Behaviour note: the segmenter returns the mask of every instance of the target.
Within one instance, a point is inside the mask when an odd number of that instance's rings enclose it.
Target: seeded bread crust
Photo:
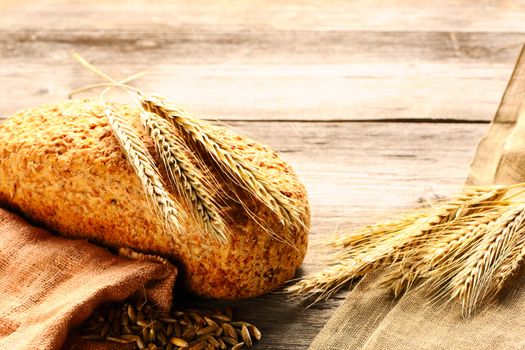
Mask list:
[[[0,204],[16,209],[29,218],[67,237],[83,238],[112,247],[128,247],[142,252],[158,254],[175,262],[181,268],[184,285],[200,296],[223,299],[240,299],[260,295],[274,290],[292,277],[304,258],[307,246],[307,227],[292,233],[293,246],[272,238],[233,200],[227,205],[226,220],[233,234],[230,244],[222,244],[202,233],[197,223],[189,221],[184,225],[184,230],[174,239],[169,236],[148,203],[138,179],[126,160],[109,126],[100,103],[88,100],[72,100],[63,103],[46,105],[16,113],[0,125]],[[298,199],[299,204],[308,209],[307,193],[290,167],[273,150],[219,127],[220,134],[238,143],[238,151],[255,165],[268,172],[282,191]],[[282,235],[284,229],[271,212],[246,196],[249,209],[275,234]],[[115,111],[125,116],[140,130],[142,138],[159,165],[158,158],[153,145],[140,126],[138,110],[125,105],[114,104]],[[305,221],[309,224],[309,209]]]

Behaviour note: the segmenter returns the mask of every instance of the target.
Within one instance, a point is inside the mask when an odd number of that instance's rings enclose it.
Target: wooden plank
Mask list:
[[[495,112],[519,49],[525,39],[524,2],[481,4],[464,1],[425,2],[405,1],[356,2],[338,1],[267,2],[251,1],[234,3],[199,1],[188,4],[182,1],[153,0],[145,7],[142,1],[41,1],[3,2],[0,14],[0,79],[5,87],[0,106],[0,116],[5,116],[21,108],[63,99],[71,89],[96,80],[72,61],[69,53],[77,50],[112,74],[124,75],[148,68],[151,73],[139,82],[143,90],[156,91],[177,99],[197,113],[225,120],[302,120],[433,119],[490,120]]]
[[[335,222],[341,227],[354,224],[363,224],[372,217],[384,215],[394,209],[400,209],[416,204],[422,195],[430,195],[436,190],[442,195],[448,195],[460,189],[468,173],[468,168],[478,140],[483,136],[488,128],[487,124],[386,123],[334,122],[330,123],[268,122],[230,122],[233,128],[279,150],[293,166],[308,189],[314,219],[314,232],[317,224],[321,231],[333,232],[336,228]]]
[[[0,106],[0,115],[5,116],[21,108],[64,99],[72,89],[99,80],[71,59],[70,52],[79,51],[104,70],[116,76],[124,76],[146,69],[150,72],[136,84],[146,91],[155,91],[180,101],[191,110],[203,115],[224,120],[314,120],[429,119],[490,120],[495,112],[525,34],[461,34],[457,48],[451,43],[451,33],[390,33],[391,41],[383,38],[382,33],[350,33],[322,34],[315,32],[305,36],[298,33],[265,33],[260,40],[257,34],[232,33],[222,34],[207,33],[203,34],[187,33],[150,34],[141,32],[114,32],[101,34],[96,32],[68,32],[38,31],[33,32],[0,32],[0,79],[5,87]]]
[[[268,28],[291,30],[343,30],[412,31],[426,30],[441,31],[460,31],[523,32],[525,19],[525,4],[524,0],[514,1],[492,1],[446,0],[442,1],[424,0],[416,0],[394,1],[390,0],[370,1],[321,0],[281,1],[250,0],[233,2],[225,0],[215,1],[200,0],[188,2],[183,0],[148,0],[146,6],[144,0],[120,1],[91,0],[27,1],[4,0],[0,4],[0,8],[6,15],[2,22],[7,27],[18,27],[39,25],[43,28],[75,29],[82,28],[97,30],[132,30],[143,26],[164,28],[173,25],[200,23],[211,28],[240,27],[247,27],[253,30]]]
[[[460,189],[468,172],[468,166],[478,140],[486,130],[487,125],[477,124],[380,123],[255,123],[236,123],[231,126],[279,149],[296,170],[308,188],[312,210],[312,227],[310,248],[300,274],[308,274],[320,269],[323,255],[327,251],[319,245],[336,232],[342,232],[383,219],[404,208],[411,207],[423,198],[450,195]],[[178,296],[179,305],[213,308],[218,306],[231,305],[237,310],[240,318],[254,323],[262,329],[264,341],[256,348],[262,349],[297,350],[306,348],[346,295],[343,291],[333,300],[305,309],[306,304],[296,300],[288,300],[284,295],[274,294],[234,303],[200,300],[186,296]]]
[[[264,29],[258,30],[225,27],[218,30],[200,25],[183,25],[148,29],[147,24],[131,29],[109,29],[105,31],[80,27],[68,29],[53,26],[43,27],[30,22],[31,26],[27,28],[8,26],[2,21],[0,25],[0,58],[5,59],[17,59],[23,56],[32,59],[56,60],[68,57],[71,50],[80,50],[101,63],[111,63],[110,54],[116,55],[116,63],[122,64],[125,54],[131,64],[212,64],[240,63],[247,64],[285,64],[292,65],[315,64],[319,65],[359,63],[404,63],[408,62],[473,64],[481,67],[499,63],[514,63],[525,38],[525,32],[508,33],[437,31],[324,31],[314,29],[307,31]],[[0,13],[0,18],[5,19],[6,15]],[[95,56],[100,51],[100,57]],[[64,64],[70,63],[65,59]]]

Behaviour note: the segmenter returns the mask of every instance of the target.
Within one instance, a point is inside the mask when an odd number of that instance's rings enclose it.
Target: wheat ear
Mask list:
[[[404,254],[400,260],[394,263],[391,271],[383,277],[382,285],[389,285],[396,296],[410,289],[420,280],[424,280],[423,286],[429,286],[436,298],[442,295],[445,283],[454,273],[464,258],[465,253],[484,233],[488,223],[497,219],[504,212],[500,208],[496,210],[492,209],[488,211],[484,210],[478,213],[473,213],[464,217],[457,222],[453,221],[439,226],[440,230],[429,231],[430,235],[424,240],[417,242]]]
[[[415,224],[417,220],[425,217],[429,214],[424,211],[404,215],[399,219],[384,223],[370,225],[360,228],[355,232],[344,234],[333,238],[327,241],[329,247],[344,249],[351,248],[346,251],[351,254],[354,248],[358,249],[377,244],[378,241],[388,239],[390,237],[398,235],[408,227]]]
[[[329,298],[351,281],[357,277],[363,276],[375,270],[377,266],[381,265],[382,261],[380,257],[369,256],[371,261],[366,261],[367,257],[362,257],[355,259],[344,259],[333,265],[320,271],[313,275],[299,281],[285,288],[286,293],[297,296],[310,297],[316,295],[315,303]]]
[[[508,211],[495,221],[491,222],[487,227],[487,231],[480,241],[472,255],[466,261],[464,268],[451,281],[452,288],[451,299],[459,299],[466,314],[470,315],[474,309],[475,305],[491,296],[493,291],[490,286],[494,272],[500,268],[501,264],[512,250],[513,243],[516,239],[520,238],[523,233],[525,221],[525,206],[518,206]]]
[[[157,214],[161,216],[169,234],[174,238],[174,232],[182,232],[181,227],[182,220],[180,206],[174,200],[165,187],[161,176],[158,172],[155,164],[144,143],[139,136],[137,131],[125,118],[118,114],[110,107],[106,107],[105,111],[109,124],[121,147],[126,157],[140,180],[145,193],[150,202],[153,206]]]
[[[487,211],[493,202],[501,199],[507,191],[505,187],[473,187],[467,189],[454,199],[437,206],[434,212],[425,219],[420,219],[412,224],[414,233],[408,235],[403,244],[396,247],[391,272],[385,275],[382,281],[382,285],[390,285],[396,296],[404,292],[413,286],[418,278],[428,270],[428,261],[438,242],[449,239],[457,231],[455,227],[463,227],[470,222],[478,219],[479,213]],[[418,223],[422,224],[418,229]]]
[[[199,144],[214,161],[218,164],[218,168],[228,177],[233,179],[246,190],[253,195],[262,203],[276,214],[284,225],[291,228],[305,227],[304,219],[306,215],[299,210],[302,206],[297,205],[296,201],[283,193],[272,184],[267,174],[256,168],[236,153],[231,151],[231,145],[224,142],[221,137],[217,137],[211,125],[202,120],[188,115],[162,98],[155,96],[142,96],[141,101],[143,108],[164,117],[180,129],[195,142]]]
[[[153,141],[157,151],[165,168],[169,178],[178,191],[186,200],[188,204],[193,210],[195,218],[199,221],[204,229],[209,233],[215,236],[219,241],[226,242],[229,238],[229,232],[216,203],[212,198],[212,194],[220,193],[218,189],[213,187],[211,182],[205,180],[206,178],[201,170],[191,161],[190,152],[181,141],[172,125],[164,119],[153,113],[147,112],[141,112],[141,118],[142,122],[150,137]]]
[[[447,236],[447,232],[454,230],[476,219],[504,196],[507,191],[506,187],[481,187],[479,188],[469,188],[451,201],[439,203],[435,208],[412,214],[391,223],[369,226],[360,232],[340,238],[330,244],[343,250],[334,255],[334,261],[339,261],[332,266],[287,288],[288,292],[298,295],[318,292],[324,297],[331,294],[336,290],[342,287],[341,281],[349,281],[355,278],[380,269],[393,266],[393,271],[385,276],[381,282],[385,285],[389,285],[398,294],[412,286],[421,273],[424,263],[420,262],[421,258],[430,256],[432,250],[428,242],[435,242]]]
[[[516,241],[515,246],[512,251],[508,254],[507,258],[503,261],[499,270],[495,273],[494,280],[492,287],[495,293],[500,292],[509,281],[513,277],[514,277],[522,266],[525,259],[525,232],[522,232],[520,239]]]

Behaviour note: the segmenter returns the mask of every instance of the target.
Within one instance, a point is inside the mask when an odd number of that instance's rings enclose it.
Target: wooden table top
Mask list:
[[[299,275],[321,270],[324,248],[320,245],[328,236],[380,220],[397,210],[413,206],[422,198],[451,194],[461,188],[477,143],[495,112],[525,38],[525,1],[342,1],[224,1],[139,0],[29,1],[1,0],[0,5],[0,79],[2,90],[0,101],[0,120],[18,109],[63,100],[72,89],[100,81],[70,57],[75,50],[106,72],[121,78],[146,69],[149,73],[134,83],[143,90],[158,92],[178,101],[192,111],[208,117],[227,121],[234,128],[278,149],[294,167],[308,188],[312,210],[311,247]],[[262,329],[264,339],[257,349],[305,349],[347,294],[343,291],[330,301],[306,309],[304,303],[275,294],[233,304],[242,319],[254,322]],[[218,302],[184,298],[183,303],[214,307]]]

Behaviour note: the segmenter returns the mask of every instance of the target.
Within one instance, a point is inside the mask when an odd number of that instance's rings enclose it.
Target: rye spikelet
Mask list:
[[[187,138],[191,140],[190,144],[197,143],[201,149],[194,149],[197,153],[204,149],[206,155],[211,157],[218,166],[218,170],[224,175],[246,190],[277,215],[281,223],[290,229],[294,229],[305,226],[305,219],[306,215],[299,210],[303,206],[297,205],[296,201],[275,187],[266,173],[256,168],[237,153],[232,151],[232,147],[214,132],[214,127],[202,120],[191,116],[159,96],[141,96],[141,103],[144,109],[157,114],[163,117],[181,130]]]
[[[126,157],[140,180],[146,195],[153,207],[155,212],[160,216],[165,224],[168,233],[174,237],[176,232],[182,232],[181,227],[182,220],[180,207],[166,189],[161,176],[158,172],[155,164],[144,143],[140,138],[136,129],[124,118],[113,111],[111,107],[105,107],[105,113],[109,121],[109,124],[121,147]]]
[[[171,182],[186,201],[189,208],[193,209],[195,219],[199,222],[206,231],[222,242],[228,241],[229,237],[229,233],[226,224],[222,218],[222,214],[213,198],[213,195],[219,193],[219,189],[214,186],[211,181],[206,181],[207,177],[191,160],[191,153],[182,142],[177,130],[168,122],[154,113],[142,112],[141,117],[142,122],[150,137],[153,141]]]

